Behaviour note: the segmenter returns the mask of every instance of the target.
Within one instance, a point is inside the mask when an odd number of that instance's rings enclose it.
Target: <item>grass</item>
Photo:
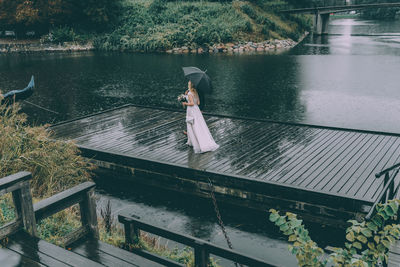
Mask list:
[[[32,173],[33,177],[31,181],[32,193],[34,197],[41,198],[47,197],[81,183],[90,179],[90,172],[94,167],[80,156],[77,148],[74,143],[68,142],[54,141],[49,138],[51,134],[45,126],[32,127],[26,124],[26,115],[19,112],[20,107],[16,104],[10,106],[0,105],[0,177],[4,177],[11,174],[21,171],[28,171]]]

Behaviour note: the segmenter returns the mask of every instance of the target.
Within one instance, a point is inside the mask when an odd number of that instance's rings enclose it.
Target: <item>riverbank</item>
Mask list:
[[[16,41],[10,40],[8,43],[5,39],[0,39],[0,53],[19,53],[42,52],[70,52],[89,51],[94,50],[93,43],[90,42],[83,44],[75,42],[66,42],[57,44],[49,43],[42,43],[37,40],[20,40]]]
[[[182,54],[225,53],[256,53],[280,51],[290,49],[299,44],[291,39],[280,40],[276,39],[273,40],[268,40],[261,42],[248,42],[222,43],[209,46],[197,46],[187,47],[189,46],[178,47],[158,52],[162,53],[177,54]],[[4,40],[0,40],[0,53],[19,53],[42,52],[70,52],[91,51],[96,50],[92,42],[82,44],[77,42],[66,42],[57,44],[49,43],[41,43],[37,41],[23,40],[19,42],[12,42],[8,43]],[[130,51],[133,52],[146,52],[142,50],[143,51]]]

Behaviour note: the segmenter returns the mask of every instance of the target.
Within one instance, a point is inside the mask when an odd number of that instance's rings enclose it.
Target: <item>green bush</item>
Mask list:
[[[241,7],[241,9],[244,13],[250,17],[250,18],[255,19],[257,18],[257,16],[256,12],[251,5],[247,4],[243,4]]]
[[[53,41],[57,43],[59,42],[61,43],[65,42],[74,41],[77,39],[77,35],[73,29],[69,27],[65,26],[66,27],[60,27],[56,28],[51,31],[53,37]]]

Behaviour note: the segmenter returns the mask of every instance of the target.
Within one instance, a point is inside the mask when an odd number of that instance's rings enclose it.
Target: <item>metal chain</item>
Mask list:
[[[233,247],[230,239],[227,234],[219,209],[217,205],[216,199],[214,193],[214,187],[210,179],[208,177],[208,183],[210,190],[210,194],[214,207],[215,212],[218,220],[218,223],[222,231],[227,243],[229,248],[232,249],[233,249]],[[241,266],[243,266],[240,264],[239,266],[236,262],[234,263],[236,267]]]

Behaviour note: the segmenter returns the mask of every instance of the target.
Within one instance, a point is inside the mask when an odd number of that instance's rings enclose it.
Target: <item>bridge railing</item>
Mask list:
[[[230,260],[237,263],[249,266],[261,267],[274,266],[272,264],[256,258],[248,256],[236,251],[218,246],[204,240],[187,235],[179,233],[144,222],[138,217],[130,215],[119,214],[118,219],[120,223],[124,224],[125,234],[125,242],[128,244],[135,244],[140,236],[140,232],[141,230],[176,242],[190,247],[194,249],[194,258],[196,267],[204,267],[209,266],[210,254],[218,256],[222,258]],[[164,258],[152,256],[151,260],[169,266],[178,266],[174,263],[166,264]],[[146,252],[142,250],[134,249],[134,252],[146,258]]]
[[[378,179],[384,176],[383,188],[378,197],[371,208],[369,212],[365,218],[369,220],[372,216],[374,212],[376,205],[380,203],[385,203],[389,200],[394,199],[397,195],[400,188],[400,182],[396,183],[396,178],[400,170],[400,163],[398,163],[394,165],[385,169],[380,172],[375,174],[375,177]]]

